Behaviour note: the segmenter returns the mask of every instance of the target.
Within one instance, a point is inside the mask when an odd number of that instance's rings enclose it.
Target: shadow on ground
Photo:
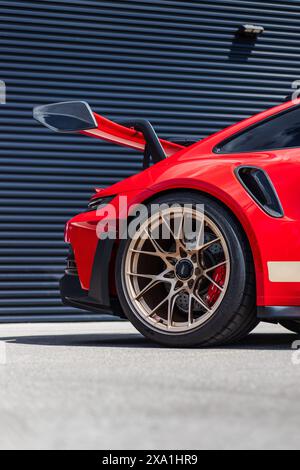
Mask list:
[[[3,337],[0,341],[8,342],[16,344],[54,346],[78,347],[121,348],[160,348],[160,346],[144,338],[138,334],[119,333],[113,334],[107,333],[99,334],[83,334],[61,335],[19,336]],[[219,349],[244,350],[291,350],[291,345],[299,336],[295,334],[269,333],[253,333],[240,342],[231,345],[218,347]]]

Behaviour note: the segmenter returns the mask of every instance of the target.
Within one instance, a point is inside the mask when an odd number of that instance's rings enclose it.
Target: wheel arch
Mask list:
[[[255,270],[256,286],[258,286],[259,291],[256,295],[263,296],[263,265],[260,252],[255,233],[252,228],[250,219],[244,213],[242,208],[230,197],[220,197],[220,190],[215,191],[211,191],[206,188],[202,188],[193,186],[184,186],[176,187],[170,186],[172,187],[166,187],[152,193],[149,197],[149,193],[139,202],[142,204],[147,204],[155,201],[158,197],[176,193],[177,194],[186,192],[200,194],[209,198],[213,201],[221,205],[232,216],[239,227],[244,238],[249,247],[252,258],[253,264]],[[231,203],[229,202],[231,198]]]

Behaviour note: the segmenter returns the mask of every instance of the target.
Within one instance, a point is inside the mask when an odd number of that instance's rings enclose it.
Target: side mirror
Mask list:
[[[42,124],[54,131],[65,133],[72,133],[99,127],[91,109],[87,102],[83,101],[70,101],[68,102],[63,102],[40,106],[34,108],[33,113],[33,117]]]

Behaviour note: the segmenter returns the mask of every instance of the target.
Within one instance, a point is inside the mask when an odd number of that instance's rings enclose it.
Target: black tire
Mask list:
[[[300,321],[292,320],[283,320],[285,321],[280,321],[280,323],[283,327],[292,332],[298,334],[300,334]]]
[[[186,204],[205,204],[205,214],[211,219],[221,232],[227,244],[230,259],[231,269],[227,290],[220,304],[212,317],[195,330],[182,333],[168,333],[145,323],[129,299],[124,282],[124,263],[131,240],[122,240],[118,252],[116,262],[116,286],[119,299],[125,314],[134,326],[146,337],[160,344],[171,347],[214,346],[235,342],[246,336],[258,323],[257,316],[255,279],[252,255],[248,243],[242,230],[230,212],[219,203],[206,196],[192,192],[185,191],[177,194],[173,193],[159,197],[151,203]]]

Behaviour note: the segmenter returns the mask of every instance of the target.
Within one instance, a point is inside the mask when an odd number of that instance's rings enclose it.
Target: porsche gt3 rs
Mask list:
[[[148,338],[168,346],[196,346],[217,345],[239,340],[249,333],[259,321],[278,322],[295,332],[300,331],[300,99],[287,102],[242,121],[196,143],[175,142],[159,139],[150,123],[141,119],[115,123],[93,112],[87,103],[78,101],[53,104],[35,108],[34,117],[48,127],[59,132],[75,132],[127,146],[145,153],[143,171],[108,188],[96,190],[85,211],[69,221],[66,226],[65,239],[70,248],[66,272],[61,281],[61,293],[64,303],[95,312],[108,312],[129,319],[138,330]],[[106,235],[108,221],[116,227],[114,238]],[[186,219],[196,228],[190,237],[184,228]],[[121,227],[133,224],[135,230],[124,235]],[[137,214],[133,209],[142,204],[144,210],[137,223]],[[161,236],[167,230],[169,237]]]

